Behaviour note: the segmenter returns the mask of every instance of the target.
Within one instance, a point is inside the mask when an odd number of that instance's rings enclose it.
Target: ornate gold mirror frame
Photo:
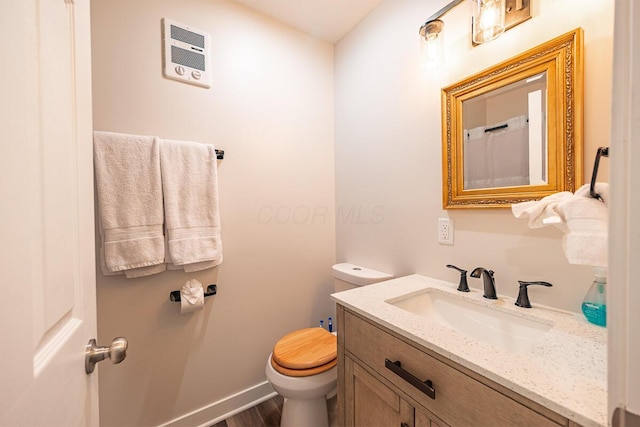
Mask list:
[[[559,191],[575,191],[582,182],[583,168],[583,31],[579,28],[443,89],[442,90],[443,164],[443,205],[444,209],[509,207],[513,203],[536,200]],[[536,179],[530,178],[528,170],[519,180],[501,180],[479,179],[477,184],[470,184],[471,170],[483,169],[488,175],[510,163],[505,161],[505,149],[515,139],[507,133],[518,126],[523,129],[518,144],[531,150],[532,136],[538,141],[534,151],[525,153],[526,148],[520,150],[530,166],[533,161],[530,157],[541,151],[535,167],[541,171]],[[539,112],[531,111],[531,93],[529,93],[529,111],[538,128],[530,127],[529,114],[500,122],[488,117],[492,109],[508,110],[513,107],[506,98],[495,100],[498,95],[537,79],[546,80],[546,86],[535,90]],[[493,104],[486,104],[483,127],[468,128],[470,106],[483,98],[493,98]],[[470,146],[479,140],[484,144],[491,144],[499,138],[501,145],[487,147],[499,154],[480,159],[472,153],[478,152],[478,145]],[[525,108],[528,94],[524,93]],[[506,128],[517,121],[519,125]]]

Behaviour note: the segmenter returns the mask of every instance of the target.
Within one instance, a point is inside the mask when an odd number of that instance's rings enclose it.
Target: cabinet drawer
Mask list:
[[[538,427],[567,425],[568,421],[556,414],[552,414],[563,424],[559,424],[458,370],[442,362],[350,312],[345,311],[344,324],[344,345],[346,350],[396,386],[425,408],[433,413],[452,426],[534,426]],[[421,390],[410,382],[423,382],[430,379],[434,391],[435,399],[430,397],[431,391],[428,386],[421,386]],[[401,367],[385,366],[385,360],[400,362]],[[409,376],[400,372],[400,369],[409,372]]]

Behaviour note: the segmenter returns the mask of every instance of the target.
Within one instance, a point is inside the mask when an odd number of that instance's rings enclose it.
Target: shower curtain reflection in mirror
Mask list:
[[[534,76],[512,83],[501,88],[467,100],[463,101],[463,138],[464,190],[546,184],[548,179],[547,165],[548,151],[546,140],[547,78],[546,71]]]

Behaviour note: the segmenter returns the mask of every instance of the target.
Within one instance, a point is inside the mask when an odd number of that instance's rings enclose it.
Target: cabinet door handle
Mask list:
[[[431,380],[422,381],[418,378],[412,374],[401,367],[401,362],[397,361],[393,362],[388,359],[385,359],[385,367],[393,372],[428,396],[432,399],[435,399],[435,390]]]

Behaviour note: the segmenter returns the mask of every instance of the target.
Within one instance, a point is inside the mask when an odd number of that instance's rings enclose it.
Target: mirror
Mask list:
[[[575,191],[582,182],[582,106],[583,98],[582,29],[577,29],[450,86],[442,89],[443,115],[443,205],[444,209],[463,208],[507,207],[514,203],[535,200],[560,191]]]

